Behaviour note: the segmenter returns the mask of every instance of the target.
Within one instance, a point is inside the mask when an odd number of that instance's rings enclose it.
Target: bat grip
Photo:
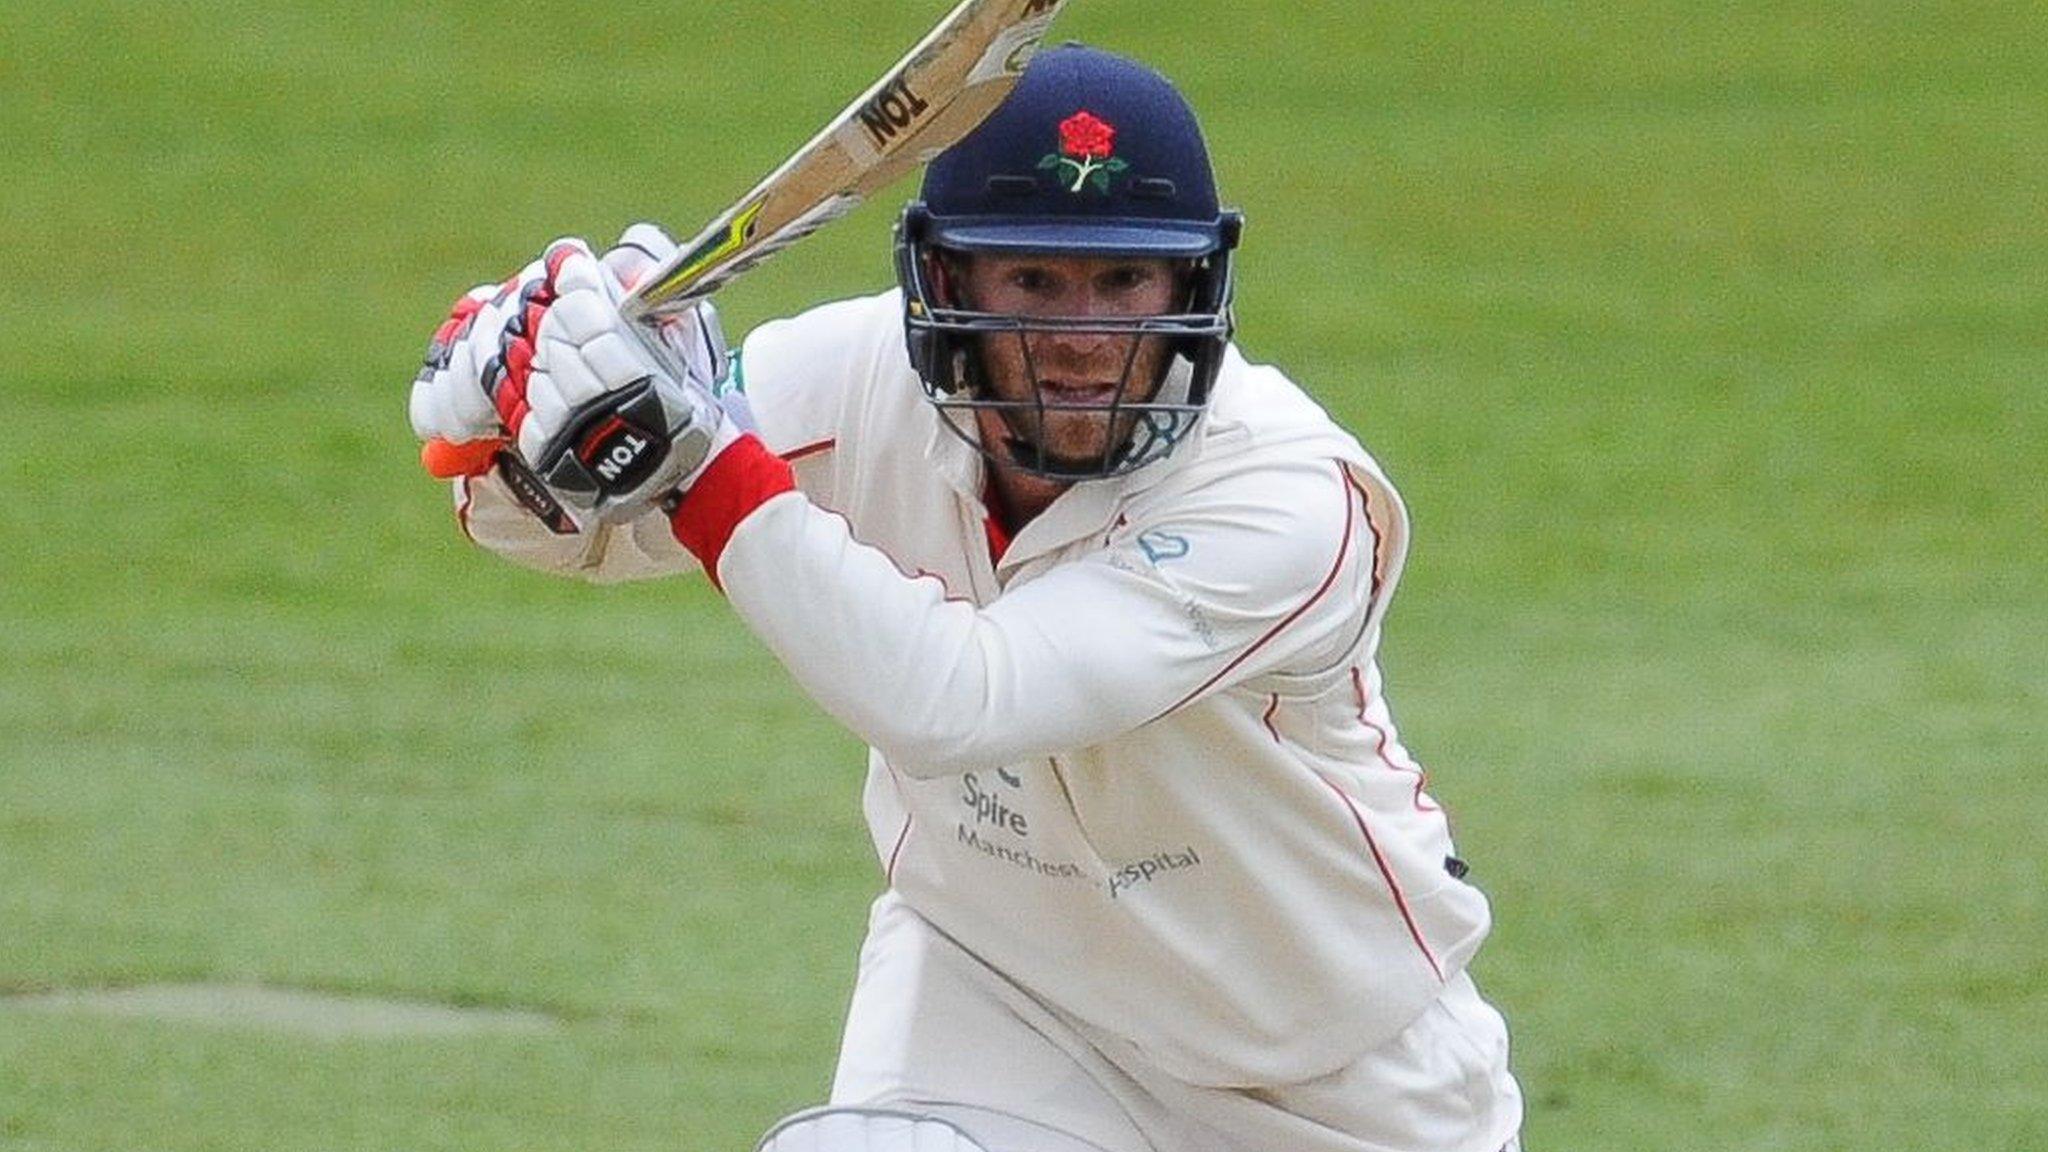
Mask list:
[[[487,438],[459,443],[438,439],[429,440],[422,448],[420,456],[422,467],[436,479],[450,479],[466,476],[479,476],[490,472],[499,452],[511,443],[503,438]]]

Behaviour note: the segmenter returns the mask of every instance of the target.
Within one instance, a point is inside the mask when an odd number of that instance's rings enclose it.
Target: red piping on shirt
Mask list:
[[[829,438],[824,440],[802,446],[780,454],[782,459],[786,462],[793,463],[810,456],[834,449],[837,441]]]
[[[891,852],[885,867],[885,882],[893,887],[894,875],[900,855],[910,833],[914,820],[914,816],[906,815],[902,829]]]
[[[1368,528],[1373,536],[1373,559],[1371,573],[1372,586],[1371,594],[1375,603],[1380,599],[1384,581],[1384,568],[1379,546],[1386,536],[1373,519],[1371,494],[1348,469],[1344,471],[1346,481],[1360,496]]]
[[[1310,597],[1222,669],[1159,715],[1163,716],[1177,710],[1201,695],[1232,672],[1301,617],[1331,589],[1342,570],[1349,553],[1355,518],[1348,488],[1345,493],[1345,528],[1335,562],[1322,583]],[[1340,477],[1345,476],[1339,464]]]
[[[472,482],[473,477],[467,475],[460,477],[461,497],[457,510],[459,526],[472,545],[478,543],[470,523],[470,519],[474,497]]]
[[[912,581],[930,580],[937,584],[945,601],[975,606],[975,601],[954,593],[943,576],[922,568],[913,569],[906,566],[896,557],[885,549],[861,538],[855,531],[852,521],[840,511],[813,504],[818,512],[836,518],[844,524],[849,538],[853,543],[863,548],[870,549],[884,557],[904,579]]]
[[[1405,764],[1396,763],[1390,755],[1391,736],[1387,729],[1368,718],[1368,697],[1361,668],[1353,667],[1351,671],[1358,702],[1358,718],[1361,724],[1377,735],[1376,756],[1392,771],[1415,775],[1414,804],[1418,810],[1426,812],[1440,812],[1440,807],[1426,798],[1425,791],[1428,781],[1427,774],[1421,766],[1412,762]]]
[[[1282,737],[1273,722],[1274,717],[1280,706],[1280,696],[1276,693],[1270,695],[1270,703],[1262,717],[1262,722],[1276,743],[1283,743]]]
[[[1351,797],[1326,776],[1317,773],[1318,778],[1335,793],[1351,814],[1364,839],[1378,869],[1390,891],[1412,939],[1425,958],[1440,984],[1445,978],[1440,963],[1425,940],[1415,920],[1405,895],[1380,849],[1363,813]]]
[[[968,598],[954,593],[943,576],[926,569],[907,567],[895,556],[884,548],[863,539],[855,532],[853,522],[842,513],[830,508],[814,505],[818,511],[840,520],[846,527],[848,537],[854,544],[874,551],[884,557],[904,579],[912,581],[929,580],[937,584],[945,601],[975,606],[975,602]]]

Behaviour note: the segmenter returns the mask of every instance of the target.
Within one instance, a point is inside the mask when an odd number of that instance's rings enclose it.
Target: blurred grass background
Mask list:
[[[568,1022],[548,1036],[332,1041],[0,1008],[0,1152],[106,1149],[744,1149],[776,1115],[823,1096],[866,901],[880,883],[857,814],[860,750],[812,709],[700,583],[596,590],[514,571],[469,547],[414,464],[403,399],[425,337],[457,290],[515,267],[549,238],[654,218],[687,232],[773,165],[937,18],[937,3],[302,4],[18,0],[0,9],[0,261],[14,280],[0,316],[0,992],[208,979],[551,1011]],[[2048,1145],[2048,977],[2040,829],[2048,820],[2043,494],[2048,494],[2048,15],[2038,5],[1979,3],[1080,4],[1057,29],[1161,66],[1202,108],[1228,195],[1250,215],[1240,322],[1248,352],[1286,365],[1378,453],[1414,505],[1418,540],[1384,655],[1408,741],[1424,756],[1500,918],[1478,974],[1515,1026],[1533,1149],[2037,1149]],[[728,292],[732,330],[888,279],[889,195]]]

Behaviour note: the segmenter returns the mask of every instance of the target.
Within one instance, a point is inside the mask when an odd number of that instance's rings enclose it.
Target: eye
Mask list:
[[[1054,288],[1054,279],[1045,269],[1029,266],[1012,269],[1007,278],[1010,286],[1020,291],[1035,295],[1044,295]]]
[[[1149,287],[1157,278],[1157,271],[1149,265],[1121,265],[1105,271],[1101,278],[1101,286],[1107,291],[1122,294],[1128,294]]]

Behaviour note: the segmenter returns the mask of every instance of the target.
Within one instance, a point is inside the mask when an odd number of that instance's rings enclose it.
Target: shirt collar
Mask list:
[[[1012,570],[1034,559],[1080,539],[1107,532],[1129,500],[1191,464],[1201,454],[1208,426],[1208,412],[1202,413],[1179,445],[1170,454],[1127,475],[1075,483],[1016,533],[998,565],[999,572]],[[928,402],[924,406],[927,416],[926,456],[951,489],[986,513],[983,495],[987,464],[977,447],[945,427],[946,414]]]

